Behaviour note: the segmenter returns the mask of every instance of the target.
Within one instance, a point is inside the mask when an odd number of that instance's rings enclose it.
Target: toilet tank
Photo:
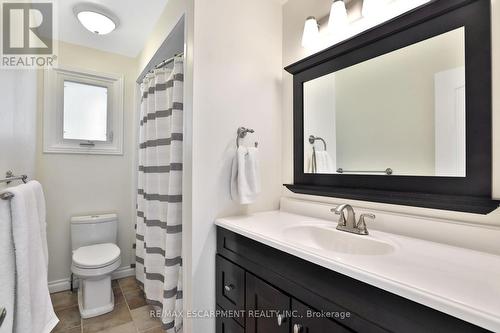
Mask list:
[[[74,250],[83,246],[105,243],[111,243],[116,244],[117,240],[117,229],[118,219],[117,214],[103,214],[99,215],[77,216],[71,218],[71,233],[72,249]]]

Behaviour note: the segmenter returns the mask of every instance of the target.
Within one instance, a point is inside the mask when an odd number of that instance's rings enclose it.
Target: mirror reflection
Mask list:
[[[464,27],[443,34],[304,83],[304,173],[436,176],[465,177],[465,36]]]

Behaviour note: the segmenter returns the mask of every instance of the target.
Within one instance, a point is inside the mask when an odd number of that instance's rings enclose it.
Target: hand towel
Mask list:
[[[49,333],[56,325],[58,321],[53,309],[48,288],[47,275],[47,267],[43,244],[46,240],[42,241],[41,222],[45,217],[39,217],[39,204],[32,188],[39,185],[29,184],[8,188],[15,195],[11,200],[11,209],[13,237],[15,252],[16,277],[14,333],[34,332]]]
[[[316,151],[316,173],[330,174],[336,172],[334,163],[330,155],[327,151]]]
[[[258,162],[258,148],[254,147],[248,147],[240,146],[237,150],[232,164],[231,179],[231,196],[233,200],[241,204],[249,204],[254,203],[260,191],[260,178]]]
[[[0,333],[9,333],[13,332],[15,298],[14,294],[15,286],[15,268],[13,236],[12,232],[10,210],[10,204],[9,200],[4,200],[0,199],[0,262],[3,266],[0,270],[0,307],[4,307],[6,309],[7,313],[3,323],[0,327]],[[0,191],[1,194],[5,191]]]

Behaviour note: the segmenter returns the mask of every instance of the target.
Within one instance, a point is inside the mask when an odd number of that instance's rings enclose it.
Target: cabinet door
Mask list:
[[[292,333],[347,333],[352,331],[338,324],[331,319],[323,316],[319,316],[320,313],[308,307],[295,299],[292,299],[292,307],[293,315],[291,324],[292,326]]]
[[[232,318],[220,316],[216,318],[216,333],[244,333],[244,329],[235,321]],[[218,310],[222,312],[222,308],[218,307]]]
[[[290,333],[290,298],[270,285],[249,273],[246,273],[246,316],[247,314],[245,333]]]

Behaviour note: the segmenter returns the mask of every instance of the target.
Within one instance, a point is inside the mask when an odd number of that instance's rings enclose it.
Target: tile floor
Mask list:
[[[113,281],[112,285],[115,299],[115,307],[112,312],[97,317],[86,319],[81,318],[79,312],[76,292],[67,291],[51,294],[53,305],[56,313],[60,321],[52,333],[144,333],[163,333],[159,319],[150,316],[149,312],[151,308],[146,302],[142,292],[136,282],[135,277],[128,277],[123,279]]]

